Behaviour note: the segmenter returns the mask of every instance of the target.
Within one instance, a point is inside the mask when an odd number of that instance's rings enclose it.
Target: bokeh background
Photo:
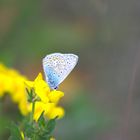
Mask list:
[[[79,55],[79,62],[74,70],[60,86],[60,90],[65,91],[65,96],[61,101],[61,105],[65,107],[66,113],[65,117],[57,122],[57,126],[55,130],[55,137],[59,140],[140,140],[140,1],[136,0],[23,0],[0,0],[0,61],[9,67],[15,68],[30,79],[33,80],[39,72],[43,73],[42,68],[42,58],[47,54],[56,52],[69,53],[73,53]],[[9,121],[11,120],[20,121],[20,115],[15,106],[11,107],[12,102],[5,102],[3,106],[0,102],[0,140],[6,140],[8,134],[7,127]]]

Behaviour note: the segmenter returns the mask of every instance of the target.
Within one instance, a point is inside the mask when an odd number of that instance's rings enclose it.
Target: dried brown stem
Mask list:
[[[139,64],[140,56],[140,48],[137,52],[134,62],[134,64],[132,74],[130,83],[128,91],[127,101],[125,111],[123,121],[124,119],[123,123],[124,122],[122,127],[121,140],[128,140],[127,135],[128,137],[129,125],[130,120],[129,122],[132,113],[133,97],[134,88],[135,84],[135,81],[136,77]]]

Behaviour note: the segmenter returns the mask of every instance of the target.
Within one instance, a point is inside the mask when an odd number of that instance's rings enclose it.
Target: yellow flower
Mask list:
[[[47,83],[43,80],[42,75],[40,72],[36,79],[32,82],[33,81],[28,81],[24,82],[26,83],[28,87],[32,89],[33,88],[34,89],[36,94],[39,96],[42,101],[46,103],[49,102],[48,95],[48,94],[50,91],[50,89]]]
[[[48,85],[43,79],[41,73],[39,73],[39,74],[35,80],[33,81],[27,81],[25,82],[29,89],[29,90],[34,89],[35,94],[40,97],[41,101],[37,101],[35,104],[34,119],[35,120],[37,121],[43,111],[44,111],[44,115],[48,118],[51,119],[56,117],[57,115],[60,118],[64,116],[64,112],[63,108],[59,107],[57,107],[57,104],[61,97],[62,98],[64,95],[64,93],[60,91],[55,90],[51,91]],[[32,105],[32,104],[30,104],[30,111],[31,113]]]
[[[30,111],[31,113],[32,104],[27,102],[27,94],[25,89],[28,88],[29,90],[34,89],[35,94],[42,100],[37,102],[36,102],[35,106],[34,119],[35,120],[37,121],[43,111],[45,116],[50,119],[55,117],[57,116],[60,118],[64,116],[64,109],[60,107],[57,106],[57,105],[59,101],[64,95],[64,93],[60,91],[55,90],[51,91],[47,83],[43,80],[42,75],[40,72],[37,77],[34,81],[29,81],[26,77],[22,76],[19,72],[13,69],[10,69],[6,67],[2,64],[0,62],[0,97],[1,97],[6,93],[8,93],[13,101],[13,102],[17,103],[17,104],[22,115],[27,115]]]
[[[27,101],[27,97],[25,89],[25,84],[24,83],[25,79],[22,77],[16,77],[13,82],[13,92],[10,92],[10,94],[14,102],[19,103],[22,99],[26,99]]]
[[[6,81],[5,78],[7,77],[5,75],[0,73],[0,97],[2,97],[6,91],[5,92],[6,87],[6,83],[5,85]]]
[[[29,114],[30,111],[31,113],[30,109],[30,105],[27,101],[27,100],[23,98],[24,99],[20,101],[18,105],[19,109],[21,113],[21,114],[25,116]]]
[[[54,107],[54,103],[46,103],[39,101],[38,100],[35,104],[34,118],[34,119],[36,122],[39,118],[42,112],[44,111],[44,115],[47,116],[48,115],[48,111],[49,113]],[[32,109],[32,104],[30,104],[29,111],[30,109],[30,113]]]
[[[25,86],[24,81],[27,80],[25,77],[20,74],[15,70],[14,69],[10,69],[6,67],[2,64],[0,64],[0,97],[2,97],[5,93],[9,94],[13,101],[13,102],[17,103],[18,106],[20,110],[23,115],[27,114],[30,111],[28,111],[26,106],[27,102],[27,95],[25,91]]]
[[[25,89],[24,82],[26,79],[24,76],[20,75],[17,71],[13,69],[9,69],[4,66],[5,65],[0,64],[0,96],[2,96],[6,93],[8,93],[12,98],[14,102],[18,103],[21,101],[19,100],[23,98],[23,96],[25,96]]]
[[[52,119],[56,117],[61,118],[64,116],[65,112],[63,108],[61,107],[56,107],[58,106],[55,107],[51,110],[50,111],[47,115],[48,115],[48,118]]]
[[[19,132],[21,133],[21,136],[22,140],[25,140],[23,131]]]
[[[44,111],[44,116],[45,116],[50,119],[52,119],[56,117],[57,116],[59,117],[57,118],[62,118],[64,115],[64,109],[60,107],[58,107],[53,103],[46,103],[39,101],[38,100],[35,104],[34,118],[35,122],[36,120],[37,122],[42,112]],[[29,107],[30,113],[32,109],[32,104],[30,104]]]
[[[57,102],[61,99],[60,98],[64,96],[64,93],[60,91],[52,90],[54,91],[51,91],[48,95],[50,102],[57,103],[59,103]]]
[[[51,137],[50,140],[57,140],[53,137]]]

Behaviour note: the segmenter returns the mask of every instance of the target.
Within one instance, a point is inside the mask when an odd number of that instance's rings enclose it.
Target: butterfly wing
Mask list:
[[[65,54],[63,55],[65,62],[65,66],[62,73],[59,83],[59,84],[65,80],[65,79],[70,73],[74,68],[76,65],[78,61],[78,56],[74,54]]]
[[[43,66],[46,78],[46,80],[50,86],[50,87],[54,89],[54,88],[58,87],[58,86],[69,74],[73,69],[77,63],[78,59],[78,56],[73,54],[66,54],[56,53],[52,53],[54,54],[47,55],[43,60]]]
[[[56,52],[55,54],[51,54],[46,56],[43,60],[43,67],[46,79],[47,82],[52,89],[54,89],[58,87],[59,83],[60,76],[59,75],[56,68],[57,66],[55,65],[59,62],[57,62],[58,60],[58,56],[57,58],[58,54]]]

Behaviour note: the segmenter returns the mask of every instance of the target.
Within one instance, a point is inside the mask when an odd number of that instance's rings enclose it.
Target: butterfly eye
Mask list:
[[[58,87],[53,88],[56,89],[58,89]]]

